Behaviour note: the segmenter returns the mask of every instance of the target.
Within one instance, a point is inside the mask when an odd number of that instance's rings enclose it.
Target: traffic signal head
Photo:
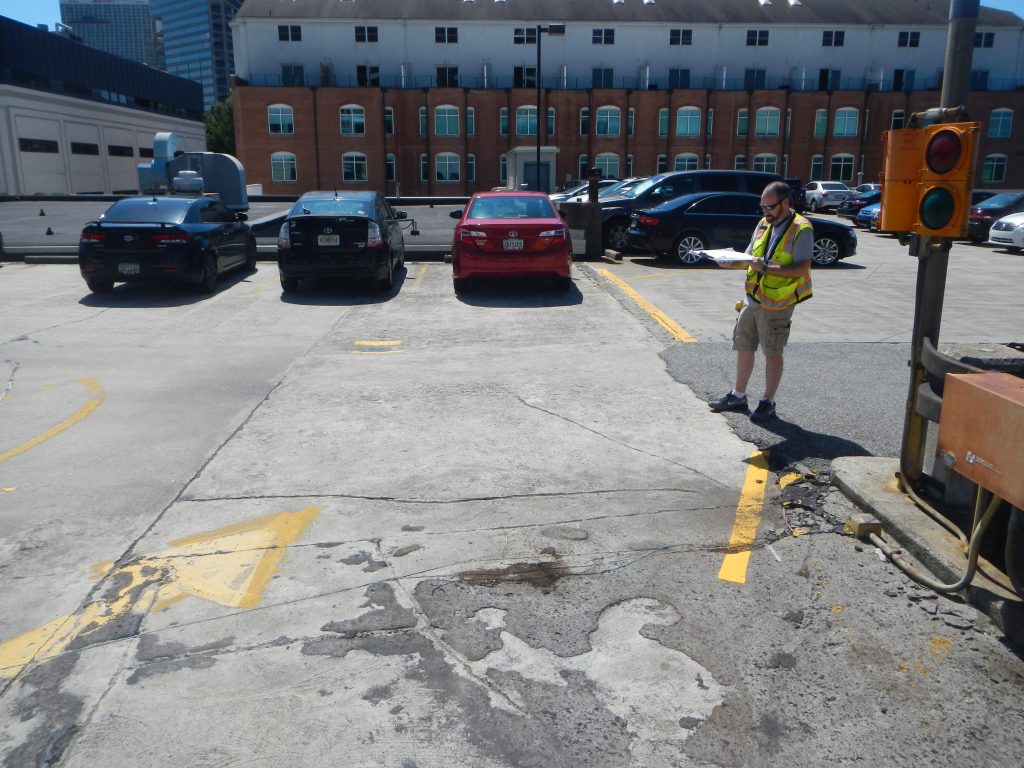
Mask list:
[[[885,149],[881,177],[882,190],[881,199],[880,231],[902,233],[911,231],[917,219],[918,187],[920,180],[920,163],[922,132],[916,129],[900,129],[883,132]]]
[[[919,191],[918,218],[913,231],[919,234],[943,237],[962,237],[966,235],[973,175],[976,141],[979,127],[977,123],[934,124],[923,129],[923,164]]]

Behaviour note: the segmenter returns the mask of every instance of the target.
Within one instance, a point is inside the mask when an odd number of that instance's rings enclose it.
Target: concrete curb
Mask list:
[[[913,501],[899,490],[896,477],[899,467],[898,459],[871,457],[841,457],[832,461],[832,482],[860,508],[881,520],[887,538],[895,539],[901,547],[941,582],[954,583],[964,574],[967,565],[966,547],[951,533],[917,506]],[[1024,600],[1007,591],[981,573],[977,573],[971,584],[962,594],[970,604],[985,614],[1018,646],[1024,647]]]

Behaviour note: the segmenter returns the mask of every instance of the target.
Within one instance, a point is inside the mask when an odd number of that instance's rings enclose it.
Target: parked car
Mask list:
[[[636,177],[619,181],[608,186],[600,188],[598,194],[599,199],[623,194],[647,178],[648,177]],[[557,199],[553,198],[553,202],[586,202],[589,198],[589,192],[585,187],[583,192],[564,199]]]
[[[257,246],[245,213],[235,212],[211,197],[188,198],[151,196],[126,198],[113,204],[95,221],[86,224],[80,236],[78,255],[80,271],[91,292],[108,293],[116,283],[152,280],[171,280],[197,284],[203,293],[214,293],[219,274],[235,268],[256,269]]]
[[[1000,193],[986,199],[971,208],[968,220],[968,237],[972,242],[980,243],[988,240],[991,226],[996,220],[1013,213],[1024,211],[1024,193]]]
[[[785,181],[790,188],[791,192],[790,197],[792,207],[799,213],[803,213],[806,208],[806,197],[802,180],[797,178],[786,178]]]
[[[553,202],[564,202],[576,197],[581,196],[586,199],[589,188],[589,181],[584,181],[579,184],[565,191],[561,192],[551,193],[549,196]],[[598,184],[599,192],[618,184],[620,180],[614,179],[599,179]]]
[[[979,204],[983,201],[999,193],[997,191],[989,190],[980,190],[976,189],[972,191],[970,204],[972,207]]]
[[[659,256],[674,258],[686,266],[701,262],[700,252],[717,248],[745,249],[760,218],[760,195],[744,193],[712,193],[687,194],[652,208],[633,212],[628,235],[632,244],[650,251]],[[814,228],[813,261],[819,265],[829,265],[856,253],[857,235],[852,226],[813,216],[808,218]]]
[[[606,247],[621,250],[627,247],[629,243],[627,232],[630,226],[630,215],[635,210],[651,208],[678,197],[699,192],[745,192],[759,195],[770,182],[783,180],[781,176],[770,173],[726,170],[701,170],[697,171],[683,171],[659,174],[651,177],[622,194],[599,199],[603,220],[603,240]]]
[[[821,210],[835,209],[851,192],[848,186],[842,182],[824,181],[812,181],[805,184],[804,191],[807,208],[813,212]]]
[[[881,189],[881,185],[878,183],[862,183],[853,188],[850,192],[854,195],[857,195]]]
[[[450,216],[459,220],[454,229],[452,251],[453,287],[456,292],[465,291],[471,278],[511,278],[529,276],[552,276],[558,289],[565,290],[571,287],[572,243],[568,228],[555,209],[549,197],[542,192],[479,192],[472,196],[464,209],[450,212]]]
[[[390,291],[393,287],[395,270],[403,266],[405,259],[405,244],[400,222],[408,217],[406,212],[393,209],[382,195],[374,191],[308,191],[298,199],[287,215],[278,235],[277,252],[280,281],[283,292],[299,291],[300,279],[321,277],[373,279],[381,291]]]
[[[852,219],[856,225],[859,212],[866,206],[880,202],[882,189],[878,188],[855,195],[849,196],[838,205],[837,210],[837,215],[842,218]]]
[[[992,224],[989,235],[988,243],[992,245],[1001,246],[1012,252],[1018,252],[1024,249],[1024,213],[1015,213],[1001,218]]]
[[[873,230],[878,228],[878,224],[881,210],[881,201],[863,206],[857,213],[854,219],[854,223],[858,226]]]

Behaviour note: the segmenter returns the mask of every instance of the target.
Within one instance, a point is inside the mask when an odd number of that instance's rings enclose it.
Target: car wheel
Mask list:
[[[281,275],[280,278],[280,284],[283,292],[292,293],[299,291],[299,278],[293,277],[288,277]]]
[[[673,252],[680,263],[690,266],[696,264],[702,260],[700,252],[707,249],[707,244],[702,236],[694,233],[685,233],[677,239]]]
[[[114,284],[112,280],[93,280],[86,280],[87,286],[92,293],[103,294],[111,292]]]
[[[809,205],[809,210],[813,213],[818,211],[818,206],[817,199],[812,199]]]
[[[465,292],[467,290],[469,282],[468,278],[461,278],[453,277],[453,288],[456,294]]]
[[[376,284],[377,288],[380,292],[390,292],[394,286],[394,275],[395,265],[389,261],[387,275],[383,278],[379,279]]]
[[[627,234],[628,226],[624,221],[614,221],[609,223],[605,226],[604,233],[604,238],[605,246],[612,249],[621,251],[626,249],[628,242]]]
[[[836,263],[840,258],[842,254],[842,248],[839,242],[828,236],[823,236],[815,239],[813,246],[812,257],[813,262],[820,266],[827,266]]]
[[[245,270],[249,273],[257,271],[257,257],[258,253],[256,240],[254,238],[250,238],[247,244],[246,259],[244,265]]]
[[[204,263],[203,274],[199,284],[200,291],[205,294],[211,294],[215,292],[217,283],[217,264],[216,255],[212,252],[206,252],[204,259]]]

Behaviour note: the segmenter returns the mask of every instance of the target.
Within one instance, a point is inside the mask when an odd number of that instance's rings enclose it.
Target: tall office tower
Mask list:
[[[229,77],[234,67],[230,23],[244,0],[150,0],[149,5],[156,31],[157,46],[167,72],[201,83],[203,87],[204,108],[208,111],[213,104],[226,99],[230,91]]]
[[[62,22],[72,29],[74,35],[80,38],[85,45],[128,59],[159,67],[161,63],[157,56],[149,0],[61,0],[60,7]]]

